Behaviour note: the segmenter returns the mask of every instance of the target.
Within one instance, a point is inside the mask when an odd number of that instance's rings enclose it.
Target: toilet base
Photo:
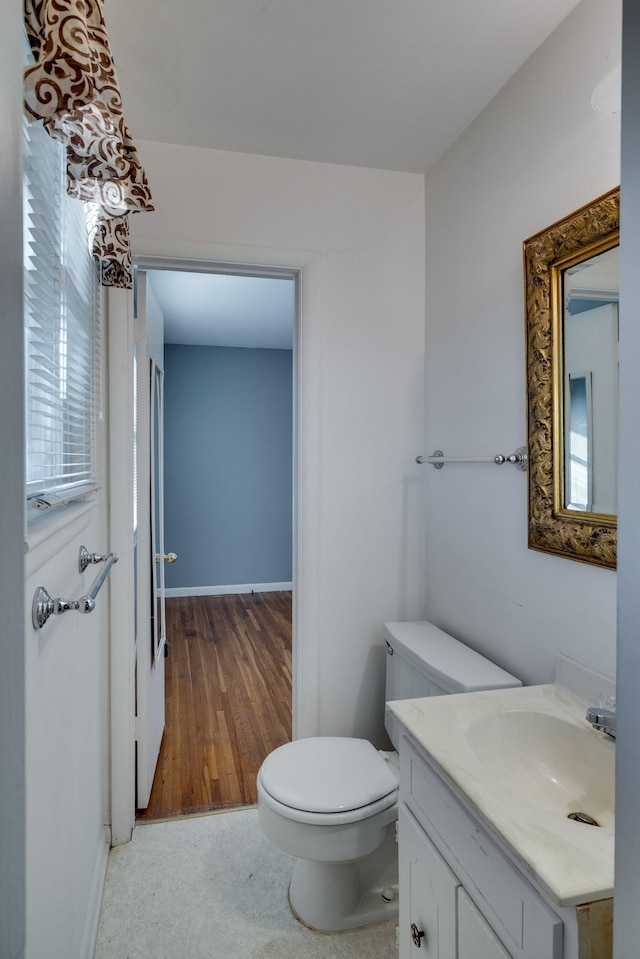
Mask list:
[[[398,917],[397,886],[398,878],[396,845],[393,822],[382,845],[369,855],[352,862],[330,863],[298,858],[289,890],[289,902],[294,915],[309,928],[320,931],[330,932],[347,930]],[[396,897],[390,902],[383,899],[383,889],[387,899],[391,889]]]

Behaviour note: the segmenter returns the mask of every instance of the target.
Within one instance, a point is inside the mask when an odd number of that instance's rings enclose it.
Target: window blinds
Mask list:
[[[25,124],[24,169],[24,267],[27,459],[27,495],[40,509],[85,493],[97,483],[97,451],[96,430],[99,395],[100,345],[97,269],[88,252],[86,219],[83,204],[68,197],[65,189],[64,148],[44,131],[41,122]]]

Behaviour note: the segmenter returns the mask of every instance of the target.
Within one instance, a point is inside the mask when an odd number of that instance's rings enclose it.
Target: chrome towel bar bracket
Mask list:
[[[435,469],[441,469],[445,463],[486,463],[498,465],[505,463],[510,463],[516,466],[520,470],[524,472],[527,470],[528,458],[526,447],[518,447],[514,453],[509,455],[497,454],[492,457],[446,457],[441,450],[435,450],[431,456],[421,456],[416,457],[416,463],[420,464],[429,463],[433,465]]]
[[[78,567],[80,573],[83,573],[89,564],[97,564],[105,562],[109,559],[109,554],[105,555],[91,553],[83,546],[81,546],[79,552]]]
[[[32,605],[32,621],[35,629],[41,629],[47,621],[51,615],[58,615],[71,610],[85,614],[93,611],[97,595],[113,566],[119,559],[118,555],[112,552],[106,555],[91,554],[82,545],[79,556],[79,568],[82,573],[89,564],[105,562],[104,566],[94,580],[88,593],[82,596],[77,600],[70,600],[60,597],[53,599],[44,587],[38,587],[35,592]]]

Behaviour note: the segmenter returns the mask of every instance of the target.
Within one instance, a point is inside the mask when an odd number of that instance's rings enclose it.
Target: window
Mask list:
[[[97,483],[97,454],[96,429],[99,400],[100,339],[98,270],[88,251],[86,219],[83,204],[66,196],[64,148],[46,133],[41,122],[25,124],[24,167],[24,273],[26,374],[27,498],[42,510],[90,492]]]

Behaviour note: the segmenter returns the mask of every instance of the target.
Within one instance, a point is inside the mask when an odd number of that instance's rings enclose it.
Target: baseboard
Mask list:
[[[269,583],[213,586],[168,588],[165,589],[166,598],[175,597],[202,596],[255,593],[261,592],[280,591],[291,591],[293,587],[293,582],[285,582],[283,583]]]
[[[108,845],[100,843],[90,890],[84,930],[83,932],[81,953],[82,959],[91,959],[94,954],[100,917],[108,857]]]

